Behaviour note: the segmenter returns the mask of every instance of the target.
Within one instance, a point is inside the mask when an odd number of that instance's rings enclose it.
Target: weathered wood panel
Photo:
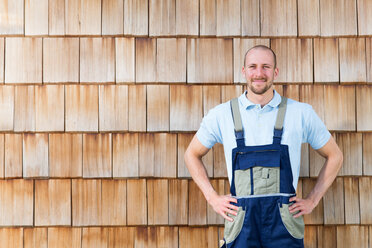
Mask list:
[[[357,19],[356,4],[356,0],[320,0],[320,24],[321,36],[336,36],[357,35]]]
[[[48,27],[49,35],[64,35],[65,33],[65,0],[56,0],[52,1],[48,1]]]
[[[213,146],[213,174],[214,178],[226,178],[227,176],[227,167],[226,165],[224,152],[223,145],[218,143]]]
[[[137,133],[126,133],[124,134],[112,134],[113,144],[113,177],[116,178],[139,177],[139,139]]]
[[[101,35],[101,24],[102,20],[101,15],[102,11],[101,7],[101,0],[65,0],[65,27],[66,35]]]
[[[127,35],[143,36],[148,34],[148,0],[124,0],[124,34]]]
[[[127,194],[127,187],[126,180],[102,180],[102,225],[115,226],[119,226],[126,225],[126,206],[127,202],[126,198]]]
[[[128,131],[128,86],[124,85],[99,85],[99,131]]]
[[[243,89],[241,85],[230,85],[226,86],[221,86],[221,102],[224,103],[231,100],[231,99],[236,98],[242,95],[243,91],[242,89]]]
[[[147,92],[150,92],[147,96],[147,131],[169,131],[169,112],[170,108],[169,103],[169,85],[147,85]]]
[[[5,83],[42,83],[42,38],[20,38],[12,37],[10,38],[6,38],[5,45]]]
[[[4,247],[15,248],[19,247],[23,247],[23,234],[24,236],[23,228],[0,228],[0,239],[3,241],[1,242]]]
[[[366,68],[367,72],[367,81],[368,83],[372,83],[372,38],[366,38],[366,60],[367,66]]]
[[[138,85],[134,86],[130,85],[132,86],[128,86],[129,104],[128,116],[129,122],[129,131],[146,131],[146,86],[144,85]]]
[[[61,227],[52,227],[48,228],[48,248],[66,248],[77,247],[81,247],[81,228]]]
[[[24,1],[22,0],[17,0],[13,1],[2,1],[0,4],[0,12],[3,13],[7,13],[0,16],[0,35],[17,35],[24,34]]]
[[[147,206],[146,185],[146,181],[143,179],[138,179],[136,180],[132,179],[127,181],[127,225],[147,225]]]
[[[345,176],[344,181],[344,185],[345,207],[345,224],[359,224],[360,222],[360,214],[359,199],[359,195],[358,178],[346,178]]]
[[[366,46],[364,38],[340,38],[339,41],[340,65],[340,82],[352,82],[354,83],[359,82],[366,82],[366,56],[365,52]]]
[[[372,153],[369,151],[372,151],[372,133],[363,133],[363,146],[362,144],[363,150],[363,175],[372,175]]]
[[[169,209],[168,183],[168,179],[161,179],[155,180],[149,179],[151,180],[147,180],[147,193],[148,209],[147,207],[148,215],[148,225],[168,225],[168,220],[169,216],[167,212],[174,211],[178,212],[178,209]]]
[[[3,83],[4,81],[4,58],[5,54],[3,53],[5,53],[4,50],[5,52],[4,45],[4,40],[5,40],[4,38],[0,38],[0,82]]]
[[[71,180],[65,179],[50,179],[48,180],[35,180],[35,226],[46,226],[71,225]]]
[[[13,131],[14,119],[14,111],[15,105],[14,107],[15,93],[14,86],[0,86],[0,116],[3,116],[0,120],[0,130],[3,131]]]
[[[324,89],[323,85],[301,85],[300,88],[300,101],[303,102],[310,104],[314,110],[323,122],[324,122],[325,118],[324,113],[325,112],[324,105]]]
[[[19,86],[15,88],[14,105],[14,131],[19,132],[31,131],[35,131],[35,124],[36,126],[35,115],[35,86]]]
[[[335,246],[337,241],[335,240],[337,239],[336,232],[336,226],[318,226],[317,234],[318,242],[317,241],[318,246],[316,247],[320,248],[324,248],[331,247]]]
[[[47,248],[47,238],[48,232],[47,228],[25,228],[24,231],[23,235],[24,239],[23,246],[25,248]]]
[[[22,154],[22,150],[23,141],[22,134],[5,134],[5,138],[4,165],[5,168],[4,175],[7,178],[17,178],[22,177],[22,170],[23,166],[22,163],[23,159]]]
[[[323,200],[322,198],[316,208],[314,208],[311,214],[305,215],[304,216],[304,221],[306,225],[319,224],[323,224],[324,220],[324,215]],[[302,186],[303,194],[303,198],[306,198],[313,189],[316,183],[316,179],[303,179],[302,181],[303,185]]]
[[[217,36],[239,36],[241,33],[241,21],[240,12],[241,8],[240,4],[240,0],[232,0],[228,1],[220,0],[216,0],[216,15],[217,19],[216,24],[217,32]]]
[[[96,248],[107,247],[108,243],[108,228],[100,227],[91,227],[87,228],[82,228],[82,248]]]
[[[104,83],[109,82],[115,82],[115,38],[80,38],[80,82],[87,83],[91,83],[100,82]]]
[[[244,36],[259,36],[260,34],[260,2],[259,0],[241,0],[241,7],[240,11],[241,19],[241,35]]]
[[[337,248],[359,247],[363,248],[367,248],[368,246],[368,227],[366,226],[337,226]]]
[[[149,36],[170,36],[176,34],[176,0],[149,0]]]
[[[188,222],[188,180],[171,179],[168,180],[169,194],[169,225],[186,225]]]
[[[360,212],[361,224],[371,224],[372,222],[372,213],[371,209],[372,203],[372,198],[371,194],[372,188],[372,181],[370,177],[363,177],[359,178],[359,192],[360,208]]]
[[[187,39],[187,81],[190,83],[233,83],[233,48],[232,39],[218,39],[203,38],[199,39]]]
[[[118,35],[123,34],[124,30],[124,0],[103,0],[102,3],[102,35]]]
[[[315,38],[314,41],[314,81],[318,83],[324,83],[339,82],[339,40],[335,38]]]
[[[204,196],[194,181],[190,180],[188,185],[189,187],[189,202],[188,200],[189,206],[189,219],[188,224],[191,225],[206,225],[207,223],[207,203],[204,197]]]
[[[358,19],[357,24],[358,22],[358,34],[361,35],[372,35],[372,29],[371,25],[368,25],[372,22],[372,18],[370,14],[368,14],[372,12],[372,2],[367,0],[357,0],[357,4],[358,10],[357,8]]]
[[[323,198],[324,210],[324,224],[328,225],[329,224],[344,224],[345,220],[344,219],[345,210],[344,208],[345,204],[344,195],[344,183],[343,178],[336,178],[336,179],[326,193]]]
[[[297,6],[298,16],[298,35],[301,36],[316,36],[320,35],[320,22],[319,1],[317,0],[298,0]]]
[[[299,101],[299,91],[300,85],[283,85],[283,96],[284,96],[288,98],[292,99],[296,101]]]
[[[112,177],[112,140],[111,133],[104,134],[100,133],[101,134],[83,134],[83,177],[88,178]]]
[[[135,38],[116,38],[115,40],[116,62],[115,60],[116,70],[116,83],[127,82],[135,82]]]
[[[224,218],[218,214],[214,211],[211,205],[207,204],[207,217],[208,225],[219,225],[224,224]],[[225,195],[226,186],[225,185],[225,180],[221,179],[217,180],[211,180],[211,183],[215,191],[220,195]]]
[[[43,83],[75,83],[79,82],[79,38],[43,38]]]
[[[341,150],[343,154],[343,164],[339,173],[340,176],[350,175],[355,176],[362,175],[362,162],[363,158],[362,149],[362,133],[337,133],[336,136],[337,143]]]
[[[25,17],[24,15],[25,21],[25,35],[48,35],[48,0],[43,0],[39,1],[35,0],[27,0],[29,1],[25,1]]]
[[[372,113],[372,86],[357,86],[356,89],[356,101],[357,99],[356,106],[356,114],[357,130],[360,131],[371,131],[372,129],[371,119]]]
[[[199,0],[189,0],[191,1],[176,0],[176,35],[183,35],[198,36],[199,32]]]
[[[154,138],[154,134],[152,133],[143,133],[139,134],[139,173],[140,177],[153,177],[155,168],[154,169],[155,163],[155,151]]]
[[[191,141],[194,136],[194,134],[179,133],[177,136],[178,136],[177,141],[177,152],[178,156],[177,167],[177,177],[182,178],[189,178],[191,177],[185,163],[184,158],[184,152],[185,154],[187,148]]]
[[[119,227],[117,228],[108,228],[109,235],[108,246],[109,247],[120,247],[127,248],[134,247],[135,227]]]
[[[199,9],[200,15],[199,20],[200,32],[200,36],[215,36],[217,32],[217,28],[216,5],[216,0],[200,0],[200,11]]]
[[[171,177],[175,178],[177,175],[177,135],[169,133],[155,133],[154,136],[154,177]]]
[[[221,103],[221,87],[219,86],[203,86],[203,116],[207,115],[210,109],[214,108],[216,106]]]
[[[261,36],[297,36],[297,5],[295,0],[286,1],[284,0],[261,0],[260,12],[261,24]]]
[[[135,68],[136,82],[156,82],[156,38],[136,38],[135,49],[136,50],[135,57],[135,61],[136,63]]]
[[[317,248],[317,227],[315,226],[307,226],[305,227],[304,242],[304,246],[307,248]]]
[[[303,143],[301,146],[301,153],[300,172],[299,176],[302,177],[309,177],[310,175],[310,166],[309,149],[309,144]]]
[[[48,160],[48,134],[44,133],[24,133],[23,136],[23,177],[49,177]]]

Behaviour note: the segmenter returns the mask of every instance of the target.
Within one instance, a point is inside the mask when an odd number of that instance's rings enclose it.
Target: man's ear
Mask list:
[[[274,79],[276,79],[279,73],[279,69],[277,66],[274,70]]]
[[[245,68],[246,67],[242,66],[242,73],[244,76],[245,72]]]

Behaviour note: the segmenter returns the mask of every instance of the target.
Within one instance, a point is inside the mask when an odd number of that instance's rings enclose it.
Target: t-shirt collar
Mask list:
[[[246,109],[251,106],[255,106],[256,104],[250,101],[246,96],[247,91],[245,91],[239,98],[240,103],[242,104],[245,109]],[[274,95],[270,102],[267,105],[273,108],[277,107],[280,103],[281,101],[281,97],[278,92],[274,90]]]

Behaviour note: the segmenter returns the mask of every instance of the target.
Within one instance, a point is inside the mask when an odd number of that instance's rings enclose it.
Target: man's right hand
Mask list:
[[[234,220],[226,214],[228,214],[228,213],[236,216],[237,215],[238,207],[230,203],[232,202],[237,204],[237,199],[233,197],[230,195],[219,195],[216,193],[212,195],[208,201],[209,204],[213,207],[214,211],[220,215],[227,220],[231,222]]]

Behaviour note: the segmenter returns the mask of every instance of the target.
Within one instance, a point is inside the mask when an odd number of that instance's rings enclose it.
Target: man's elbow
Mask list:
[[[335,153],[334,158],[335,163],[337,166],[337,170],[338,172],[341,168],[343,163],[343,154],[339,148],[338,151]]]

